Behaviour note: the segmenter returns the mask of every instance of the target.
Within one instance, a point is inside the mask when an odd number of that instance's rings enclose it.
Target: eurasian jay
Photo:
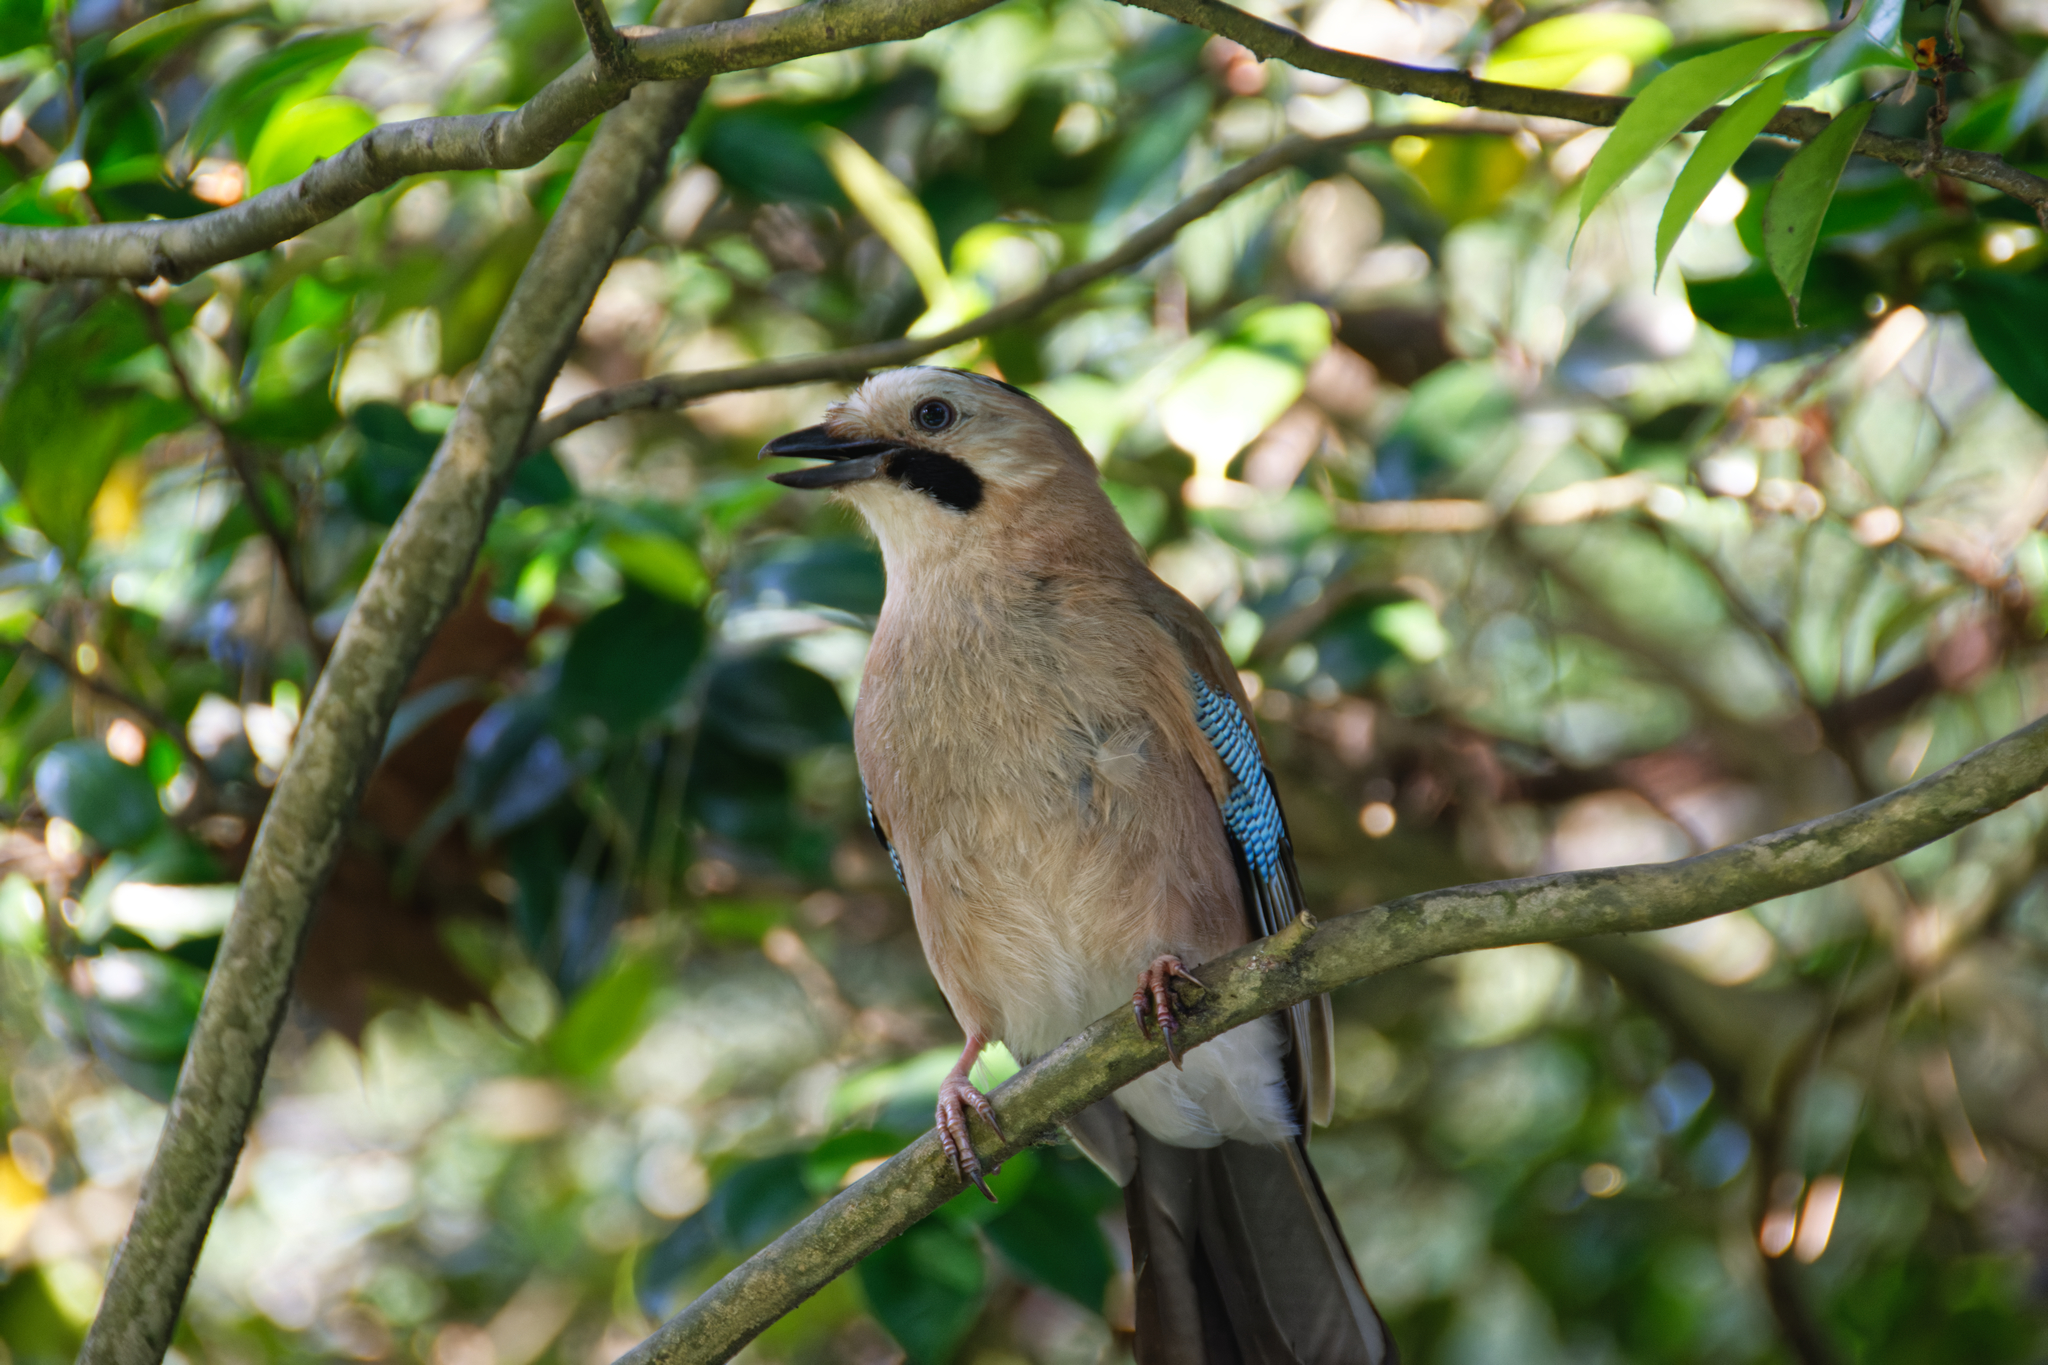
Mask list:
[[[1147,1032],[1156,1023],[1177,1063],[1132,1082],[1067,1125],[1076,1143],[1124,1187],[1136,1270],[1137,1357],[1141,1365],[1373,1365],[1396,1358],[1305,1153],[1309,1119],[1327,1122],[1334,1079],[1327,998],[1240,1028],[1181,1055],[1172,983],[1199,963],[1281,928],[1304,908],[1291,849],[1239,679],[1208,619],[1152,572],[1100,486],[1094,463],[1066,424],[1016,387],[972,373],[918,366],[879,374],[828,412],[825,423],[770,441],[762,455],[815,457],[824,463],[771,476],[791,488],[829,490],[864,516],[883,554],[888,587],[860,688],[853,733],[872,823],[905,887],[932,972],[968,1037],[938,1096],[937,1129],[964,1179],[983,1184],[966,1113],[996,1119],[969,1070],[992,1040],[1028,1063],[1128,997]]]

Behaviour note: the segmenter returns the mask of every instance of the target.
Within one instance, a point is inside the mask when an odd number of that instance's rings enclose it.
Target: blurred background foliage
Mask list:
[[[1597,132],[1534,120],[1516,137],[1405,137],[1273,176],[1182,233],[1171,250],[1032,321],[940,358],[1022,384],[1074,424],[1158,571],[1212,614],[1254,694],[1317,912],[1337,915],[1437,884],[1676,856],[1836,809],[1927,772],[2047,709],[2048,253],[2031,212],[1976,187],[1859,161],[1827,215],[1797,330],[1760,256],[1760,202],[1787,151],[1762,144],[1736,163],[1653,283],[1652,230],[1684,148],[1662,151],[1570,240]],[[519,467],[463,604],[420,663],[311,936],[293,1017],[177,1339],[179,1361],[600,1362],[922,1127],[957,1039],[862,808],[847,723],[883,574],[851,519],[763,481],[752,452],[837,395],[815,387],[735,394],[583,429]],[[0,1133],[0,1364],[69,1359],[134,1200],[255,825],[352,591],[430,456],[530,247],[565,190],[580,140],[526,171],[417,178],[294,240],[176,287],[10,281],[0,289],[0,641]],[[1508,949],[1422,965],[1341,993],[1338,1118],[1315,1152],[1370,1286],[1413,1362],[2025,1361],[2048,1350],[2048,806],[2038,797],[1878,873],[1741,914],[1636,939]],[[1446,120],[1454,111],[1301,74],[1104,0],[1013,0],[921,40],[718,77],[656,205],[609,275],[548,406],[646,375],[711,368],[940,327],[1104,250],[1200,182],[1285,135]],[[0,222],[47,225],[194,214],[284,180],[380,121],[516,104],[583,50],[571,7],[556,0],[215,0],[153,16],[132,0],[0,3]],[[1043,1147],[882,1251],[748,1348],[753,1362],[1099,1362],[1126,1348],[1129,1252],[1115,1190],[1068,1147]],[[1754,32],[1828,23],[1816,0],[1563,5],[1265,0],[1261,10],[1329,45],[1536,84],[1625,93],[1675,61]],[[2048,157],[2048,5],[1966,0],[1945,139],[2039,167]],[[1922,82],[1873,126],[1923,136],[1932,90]],[[1872,70],[1819,92],[1829,109],[1899,79]],[[1905,14],[1906,43],[1938,33],[1940,7]]]

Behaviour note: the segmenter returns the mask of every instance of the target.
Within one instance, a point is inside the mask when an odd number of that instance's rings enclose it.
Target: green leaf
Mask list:
[[[155,787],[144,770],[118,761],[98,741],[71,740],[52,747],[37,764],[35,775],[36,794],[46,810],[78,827],[105,848],[114,849],[138,845],[160,829],[164,818]]]
[[[1565,15],[1540,21],[1516,32],[1490,54],[1484,74],[1488,80],[1546,88],[1564,88],[1596,59],[1617,54],[1635,67],[1665,51],[1671,44],[1671,31],[1657,19],[1615,12]]]
[[[194,119],[184,141],[188,157],[195,161],[209,152],[223,138],[231,135],[235,153],[247,156],[273,105],[296,86],[308,94],[323,92],[350,59],[369,43],[369,30],[357,29],[312,35],[287,42],[240,67],[211,94]]]
[[[650,959],[635,957],[623,960],[585,990],[570,1007],[548,1039],[548,1052],[558,1065],[573,1075],[589,1077],[622,1055],[640,1035],[661,976],[657,965]]]
[[[1895,52],[1906,0],[1867,0],[1856,21],[1833,36],[1807,63],[1800,78],[1788,94],[1791,99],[1801,99],[1818,92],[1842,78],[1871,65],[1911,66]]]
[[[1789,46],[1812,35],[1796,32],[1769,34],[1682,62],[1654,78],[1627,108],[1590,163],[1582,183],[1579,225],[1581,229],[1601,200],[1660,147],[1717,102],[1746,83]]]
[[[564,658],[557,695],[561,709],[568,714],[595,716],[615,734],[629,731],[677,700],[701,651],[705,634],[703,617],[696,609],[633,583],[620,601],[594,615],[577,629]]]
[[[152,436],[178,427],[188,419],[184,407],[134,388],[138,370],[159,361],[131,303],[110,297],[74,322],[38,337],[0,411],[0,465],[15,485],[32,522],[70,559],[77,560],[89,539],[90,509],[113,462]]]
[[[615,532],[604,537],[601,543],[606,554],[626,576],[642,586],[673,600],[692,606],[701,606],[710,589],[710,579],[695,552],[681,541],[667,535]]]
[[[1950,286],[1979,354],[2021,401],[2042,417],[2048,417],[2048,325],[2048,273],[2018,275],[1993,272],[1967,272]]]
[[[774,654],[758,654],[724,662],[711,677],[705,700],[706,723],[749,752],[772,758],[794,759],[821,745],[844,742],[851,736],[842,701],[833,685],[819,674]]]
[[[1669,254],[1695,212],[1784,103],[1785,90],[1796,68],[1789,67],[1765,79],[1724,113],[1705,131],[1674,185],[1657,229],[1655,272],[1659,276]]]
[[[1763,211],[1764,244],[1766,259],[1798,320],[1800,296],[1827,207],[1858,138],[1875,111],[1875,105],[1866,101],[1844,111],[1787,163],[1775,180]]]
[[[320,96],[275,111],[266,122],[246,165],[253,194],[293,179],[324,158],[336,154],[377,126],[377,118],[359,103],[337,96]]]
[[[1097,1207],[1076,1184],[1092,1175],[1102,1186],[1109,1183],[1090,1165],[1085,1173],[1061,1169],[1081,1164],[1043,1155],[1038,1174],[1018,1198],[1008,1199],[984,1226],[985,1235],[1004,1256],[1031,1277],[1093,1311],[1101,1311],[1113,1268],[1110,1252],[1096,1219]]]
[[[985,1268],[980,1243],[971,1230],[937,1219],[928,1219],[868,1256],[858,1269],[872,1313],[903,1349],[913,1365],[945,1365],[979,1315],[985,1287]]]
[[[93,1051],[127,1084],[157,1100],[168,1100],[196,1018],[206,982],[206,972],[169,956],[143,950],[116,950],[88,960],[86,971],[93,992],[79,1004],[85,1032]]]

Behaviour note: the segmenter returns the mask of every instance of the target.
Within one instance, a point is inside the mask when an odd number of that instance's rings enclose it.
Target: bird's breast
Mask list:
[[[1218,899],[1217,868],[1232,877],[1214,802],[1174,730],[1173,718],[1188,707],[1184,670],[1170,642],[1140,614],[1029,578],[1006,593],[954,594],[939,603],[892,591],[864,676],[855,725],[856,751],[880,820],[899,856],[930,965],[963,1021],[1030,1053],[1051,1045],[1131,990],[1131,972],[1162,949],[1208,955],[1189,906]]]

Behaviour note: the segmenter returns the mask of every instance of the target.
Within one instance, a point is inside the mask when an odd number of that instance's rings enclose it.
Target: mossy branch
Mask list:
[[[1834,882],[1934,842],[2048,785],[2048,718],[2000,739],[1936,774],[1846,811],[1676,862],[1554,874],[1452,888],[1412,896],[1318,925],[1301,924],[1197,968],[1205,988],[1185,994],[1184,1048],[1302,1000],[1409,963],[1471,950],[1671,927]],[[840,1194],[728,1275],[621,1360],[621,1365],[709,1365],[729,1359],[761,1331],[867,1255],[960,1192],[962,1185],[929,1131],[884,1165]],[[1141,1035],[1128,1009],[1119,1008],[1001,1086],[993,1097],[1007,1142],[977,1124],[977,1149],[986,1159],[1005,1160],[1046,1135],[1058,1123],[1167,1060],[1162,1043]]]

